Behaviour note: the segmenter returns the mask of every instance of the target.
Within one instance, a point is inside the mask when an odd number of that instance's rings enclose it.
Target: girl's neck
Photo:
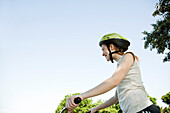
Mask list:
[[[113,58],[117,63],[119,61],[122,56],[123,55],[116,54],[114,56],[113,54]]]

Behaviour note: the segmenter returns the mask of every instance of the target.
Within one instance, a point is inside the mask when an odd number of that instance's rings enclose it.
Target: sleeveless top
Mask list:
[[[124,79],[121,81],[117,87],[117,93],[120,106],[120,107],[124,113],[135,113],[142,110],[143,109],[151,105],[152,105],[152,103],[149,98],[147,92],[146,92],[141,78],[140,69],[136,61],[137,60],[135,60]],[[118,67],[120,63],[121,63],[123,58],[125,54],[120,58],[120,59],[117,64]],[[131,54],[134,56],[132,52]],[[135,57],[133,58],[135,59]]]

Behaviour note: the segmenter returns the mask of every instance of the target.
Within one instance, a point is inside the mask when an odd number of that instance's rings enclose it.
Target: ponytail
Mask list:
[[[135,57],[136,59],[139,64],[139,59],[136,55]]]

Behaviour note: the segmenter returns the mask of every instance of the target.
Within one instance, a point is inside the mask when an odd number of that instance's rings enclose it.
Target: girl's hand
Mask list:
[[[74,95],[76,96],[71,96],[67,98],[66,102],[66,106],[64,106],[68,109],[68,113],[71,113],[73,109],[74,109],[80,105],[74,103],[74,99],[78,97],[80,97],[82,99],[80,100],[84,100],[82,98],[80,95]]]
[[[98,111],[97,108],[97,107],[90,109],[91,112],[89,113],[94,113]]]

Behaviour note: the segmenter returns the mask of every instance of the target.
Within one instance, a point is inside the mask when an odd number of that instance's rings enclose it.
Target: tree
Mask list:
[[[157,106],[156,98],[152,97],[148,95],[149,98],[151,102]]]
[[[163,95],[161,99],[162,99],[162,101],[168,105],[169,105],[169,106],[164,108],[163,110],[162,108],[162,113],[170,113],[170,96],[170,92],[165,95]]]
[[[162,101],[170,106],[170,92],[165,95],[163,95],[161,99],[162,99]]]
[[[86,99],[82,101],[77,108],[74,109],[72,113],[84,113],[88,112],[91,108],[95,107],[105,102],[106,101],[99,100],[95,103],[93,103],[92,99]],[[111,106],[107,108],[100,110],[99,113],[122,113],[122,110],[120,108],[119,103],[116,104]],[[54,113],[60,113],[60,111],[63,110],[61,109],[65,107],[67,97],[72,96],[70,95],[66,95],[65,97],[61,102],[57,108],[56,112]],[[80,93],[75,93],[77,94],[71,94],[73,95],[77,95]]]
[[[170,24],[170,4],[169,0],[159,0],[159,3],[156,4],[156,9],[154,13],[152,14],[154,17],[159,15],[160,16],[163,18],[159,20],[157,20],[156,24],[151,24],[153,27],[153,31],[149,33],[150,32],[144,31],[143,34],[146,35],[143,39],[145,40],[145,44],[144,47],[145,49],[150,47],[150,50],[155,49],[157,49],[157,53],[160,54],[166,54],[165,59],[164,57],[163,62],[165,62],[170,61],[170,28],[169,30]]]
[[[106,101],[99,100],[95,103],[94,104],[92,99],[86,99],[82,101],[76,109],[74,109],[72,113],[84,113],[88,112],[91,108],[95,107],[105,102]],[[120,108],[119,103],[118,103],[116,104],[115,104],[107,108],[100,110],[99,113],[123,113],[121,109]],[[157,99],[148,95],[148,96],[153,104],[154,104],[159,108],[161,109],[161,113],[170,113],[170,106],[168,107],[162,108],[161,106],[161,108],[158,106],[156,101]],[[65,97],[58,106],[56,112],[54,113],[60,113],[60,111],[63,110],[61,109],[65,107],[66,101],[66,100],[69,96],[76,95],[80,94],[81,93],[77,93],[70,95],[66,95]],[[170,92],[165,95],[163,96],[162,97],[163,102],[167,103],[169,106],[170,96]]]
[[[92,100],[91,99],[87,99],[83,101],[82,101],[77,108],[73,110],[73,113],[83,112],[84,113],[89,111],[89,108],[91,108],[95,106],[96,105],[92,104]],[[59,112],[63,109],[61,108],[64,108],[66,103],[66,99],[70,96],[72,95],[66,95],[65,97],[61,102],[57,108],[56,112],[54,113],[61,113]],[[80,93],[74,93],[76,94],[71,94],[73,95],[77,95]]]

